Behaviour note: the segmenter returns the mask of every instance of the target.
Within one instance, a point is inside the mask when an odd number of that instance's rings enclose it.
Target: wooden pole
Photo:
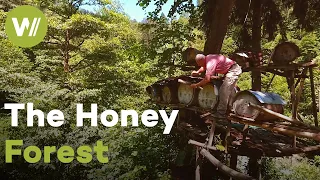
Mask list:
[[[249,175],[257,179],[258,180],[262,179],[261,178],[261,156],[260,158],[254,157],[249,157],[249,163],[248,161],[249,171]]]
[[[295,112],[294,113],[296,117],[296,119],[300,120],[299,119],[298,111],[298,107],[300,100],[303,88],[304,88],[305,78],[301,78],[300,81],[300,85],[296,96],[296,100],[294,104],[295,108]],[[305,75],[306,75],[307,71],[307,67],[306,69],[304,69],[302,74]]]
[[[271,115],[284,121],[290,122],[290,123],[298,125],[307,127],[314,130],[320,131],[320,129],[316,127],[312,126],[309,125],[293,119],[284,115],[273,111],[261,106],[253,104],[250,103],[250,106],[260,111]]]
[[[218,168],[218,170],[227,175],[233,178],[233,179],[242,180],[250,180],[255,179],[247,175],[236,171],[230,168],[222,163],[212,155],[211,156],[210,152],[204,149],[203,148],[200,152],[203,156],[207,158],[212,164]]]
[[[214,139],[214,135],[215,129],[216,120],[214,118],[212,121],[209,137],[208,144],[209,147],[212,147]]]
[[[295,122],[297,119],[297,110],[298,104],[295,94],[295,78],[294,80],[295,74],[295,70],[294,70],[292,71],[291,72],[290,83],[289,82],[290,86],[291,96],[292,112],[292,118]],[[293,145],[292,143],[293,148],[296,148],[296,136],[294,136],[293,139]]]
[[[231,154],[230,163],[230,168],[236,170],[237,168],[237,160],[238,156],[235,154]],[[230,180],[232,179],[231,177]]]
[[[291,86],[291,92],[292,90],[291,95],[294,97],[291,97],[292,101],[292,119],[297,120],[298,106],[299,100],[300,102],[300,97],[304,83],[304,79],[303,77],[301,83],[300,81],[300,86],[297,94],[296,92],[295,94],[294,74],[295,73],[294,70],[291,76],[291,77],[293,80]]]
[[[201,180],[200,169],[201,159],[200,154],[199,150],[200,152],[200,148],[198,147],[196,147],[196,169],[195,176],[195,180]]]
[[[250,121],[248,121],[237,118],[238,119],[231,119],[233,120],[240,123],[244,124],[248,124],[248,125],[260,127],[265,129],[283,134],[288,135],[300,137],[305,138],[313,139],[319,142],[320,142],[320,131],[319,133],[303,131],[303,129],[295,128],[294,129],[287,126],[282,126],[278,127],[272,124],[254,122]]]
[[[225,137],[224,142],[225,140],[224,145],[225,149],[225,153],[228,154],[228,142],[231,132],[230,134],[232,123],[231,125],[231,120],[228,120],[227,128]]]
[[[257,63],[258,62],[254,62],[254,67],[261,66],[262,61],[262,57],[261,39],[262,33],[261,29],[262,25],[261,17],[262,13],[262,0],[253,0],[252,3],[253,14],[252,23],[252,48],[256,56],[254,57],[255,61],[260,61]],[[257,70],[258,71],[252,71],[252,89],[257,91],[261,91],[261,71]]]
[[[269,83],[266,89],[266,92],[268,92],[270,87],[271,87],[273,81],[276,75],[277,74],[273,74],[272,78]]]
[[[278,149],[282,152],[280,153],[289,154],[296,154],[310,152],[315,151],[319,151],[320,149],[320,145],[315,145],[317,146],[311,146],[299,148],[300,147],[294,148],[296,149],[290,148],[282,148]]]
[[[189,140],[188,143],[189,144],[190,144],[200,147],[205,148],[216,151],[218,149],[214,146],[207,146],[206,144],[198,142],[193,140]]]
[[[314,120],[315,126],[318,127],[318,118],[317,114],[316,99],[315,90],[314,81],[313,68],[311,67],[309,67],[310,75],[311,90],[312,96],[312,105]]]

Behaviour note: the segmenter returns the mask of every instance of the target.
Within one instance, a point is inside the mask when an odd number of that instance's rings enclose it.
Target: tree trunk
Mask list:
[[[253,9],[253,15],[252,34],[252,49],[254,53],[256,56],[255,60],[260,60],[260,63],[262,60],[262,56],[261,51],[262,53],[261,42],[261,28],[262,24],[261,22],[262,8],[262,4],[261,0],[254,0],[252,1]],[[257,91],[261,91],[261,72],[259,71],[252,71],[252,89]]]
[[[235,0],[216,0],[214,11],[210,12],[210,17],[212,17],[209,28],[209,31],[207,35],[207,40],[205,44],[204,53],[207,54],[215,54],[220,52],[225,35],[226,35],[227,29],[229,22],[229,17],[233,8]]]

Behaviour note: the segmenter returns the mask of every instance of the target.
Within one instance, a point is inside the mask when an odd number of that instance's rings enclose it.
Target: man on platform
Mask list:
[[[206,56],[202,54],[198,54],[195,59],[196,63],[201,67],[198,71],[193,71],[191,76],[198,76],[200,73],[205,72],[205,76],[203,80],[198,83],[190,85],[191,87],[196,88],[204,85],[210,82],[212,77],[216,78],[215,74],[224,74],[225,76],[223,83],[219,91],[219,103],[217,107],[217,112],[213,116],[217,118],[226,118],[226,113],[228,105],[229,97],[233,89],[234,89],[239,76],[242,72],[241,67],[234,61],[222,55],[215,54],[211,54]]]

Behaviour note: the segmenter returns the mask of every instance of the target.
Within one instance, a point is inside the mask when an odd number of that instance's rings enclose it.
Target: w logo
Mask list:
[[[26,5],[24,6],[19,6],[10,11],[7,15],[5,25],[5,29],[8,39],[14,44],[21,47],[29,48],[34,46],[42,42],[47,32],[48,26],[46,18],[42,11],[32,6]]]
[[[23,36],[25,29],[29,30],[29,33],[28,36],[36,36],[37,32],[41,19],[42,18],[34,18],[32,22],[31,28],[29,29],[30,23],[28,18],[23,18],[21,25],[19,25],[18,20],[17,18],[12,18],[12,20],[17,36],[21,37],[22,36]]]

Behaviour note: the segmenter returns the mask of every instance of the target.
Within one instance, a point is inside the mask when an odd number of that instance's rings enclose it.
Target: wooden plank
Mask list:
[[[299,148],[300,147],[294,148],[279,148],[279,149],[281,152],[281,154],[294,154],[305,153],[315,151],[319,151],[320,149],[320,145],[315,145],[317,146],[310,146]]]
[[[316,101],[315,88],[314,81],[313,68],[311,67],[309,67],[310,77],[311,90],[312,96],[312,105],[314,120],[315,126],[318,127],[318,117],[317,112]]]
[[[203,148],[200,152],[203,156],[207,158],[212,164],[218,168],[218,170],[232,178],[238,180],[250,180],[255,179],[247,175],[236,171],[232,169],[225,165],[217,159],[212,155],[211,156],[210,152],[204,149]]]

